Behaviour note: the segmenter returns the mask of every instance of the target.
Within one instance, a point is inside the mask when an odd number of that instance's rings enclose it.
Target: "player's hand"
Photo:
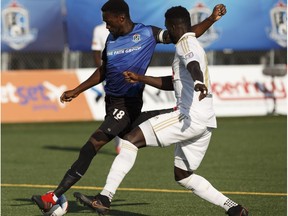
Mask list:
[[[194,90],[198,92],[199,91],[200,91],[199,100],[200,101],[205,98],[208,94],[208,90],[206,86],[204,85],[206,84],[197,83],[194,88]]]
[[[68,102],[72,101],[72,100],[78,96],[79,95],[75,93],[74,90],[67,90],[69,91],[65,91],[64,94],[63,92],[60,98],[61,103]]]
[[[139,78],[138,74],[128,71],[124,71],[126,72],[123,72],[124,77],[126,81],[130,83],[134,83],[139,82]]]
[[[225,15],[227,11],[226,10],[226,6],[223,4],[219,4],[215,6],[212,13],[210,17],[211,20],[216,21],[220,19],[221,17]]]

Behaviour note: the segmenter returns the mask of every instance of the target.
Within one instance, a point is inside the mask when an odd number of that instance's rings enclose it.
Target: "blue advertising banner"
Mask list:
[[[50,51],[62,51],[64,48],[64,44],[65,40],[63,24],[63,17],[61,13],[61,0],[43,0],[39,1],[31,0],[1,0],[1,50],[5,52],[20,51],[41,51],[45,52]]]
[[[222,19],[217,22],[203,35],[198,39],[206,50],[222,50],[226,49],[239,50],[257,50],[286,49],[287,45],[287,0],[257,0],[253,1],[205,0],[160,0],[154,1],[150,0],[144,1],[126,0],[130,7],[130,13],[133,21],[164,28],[164,15],[167,9],[173,6],[181,5],[187,8],[191,15],[191,21],[195,24],[203,20],[212,13],[214,6],[221,3],[225,4],[227,9],[227,13]],[[101,7],[107,0],[1,0],[1,50],[5,52],[20,51],[62,51],[67,40],[70,50],[83,51],[90,51],[94,26],[102,24],[102,18]],[[157,45],[156,51],[174,51],[174,45]],[[64,8],[66,12],[64,17],[63,12]]]
[[[160,0],[154,1],[150,0],[144,1],[126,0],[130,7],[130,11],[131,17],[134,22],[141,22],[148,25],[153,25],[164,28],[164,13],[172,6],[182,5],[190,11],[192,23],[198,23],[211,14],[215,5],[221,3],[225,4],[228,12],[223,18],[216,23],[203,35],[199,39],[206,50],[221,50],[225,49],[242,50],[260,50],[279,49],[287,47],[287,0],[266,0],[244,1],[234,1],[224,0],[220,1],[210,0],[191,0],[187,1],[171,0]],[[71,50],[75,50],[90,51],[91,45],[93,28],[102,22],[101,11],[101,7],[107,0],[67,0],[67,25],[69,46]],[[157,45],[156,51],[174,51],[173,45]]]

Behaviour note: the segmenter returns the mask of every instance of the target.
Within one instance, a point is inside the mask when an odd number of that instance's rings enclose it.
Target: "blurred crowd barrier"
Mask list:
[[[63,70],[33,70],[3,71],[2,75],[1,90],[2,123],[31,122],[43,122],[103,120],[105,114],[104,105],[104,99],[105,95],[102,83],[88,90],[69,103],[61,103],[59,99],[62,93],[66,90],[73,88],[86,79],[94,72],[95,68],[85,68],[87,69]],[[286,83],[287,75],[287,68],[284,64],[279,66],[284,73],[280,73],[275,75],[267,73],[262,65],[231,65],[229,66],[210,66],[210,71],[216,115],[219,117],[232,116],[253,116],[276,115],[287,115],[287,87]],[[167,108],[175,106],[175,99],[173,91],[163,91],[146,85],[144,93],[144,105],[143,110],[160,109]],[[171,67],[150,67],[147,72],[148,75],[161,76],[171,75]]]

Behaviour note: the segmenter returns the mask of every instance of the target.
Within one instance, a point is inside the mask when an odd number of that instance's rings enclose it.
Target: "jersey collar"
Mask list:
[[[191,37],[196,37],[195,33],[191,32],[186,32],[188,33],[183,34],[176,44],[174,45],[177,45],[184,37],[193,36]]]

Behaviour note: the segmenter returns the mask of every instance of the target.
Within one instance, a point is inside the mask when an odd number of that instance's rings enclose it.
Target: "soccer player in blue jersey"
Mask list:
[[[105,80],[106,84],[104,88],[105,92],[106,114],[105,119],[98,129],[90,136],[88,140],[81,149],[77,160],[73,163],[71,167],[66,173],[57,188],[52,192],[42,195],[33,195],[32,199],[38,206],[42,212],[47,212],[52,206],[56,204],[58,198],[80,180],[87,170],[93,158],[102,147],[116,136],[122,137],[136,125],[153,116],[167,112],[171,112],[172,109],[157,111],[152,111],[141,114],[141,111],[143,103],[142,96],[145,84],[139,83],[132,84],[125,81],[123,74],[124,71],[132,71],[140,75],[144,75],[151,60],[155,47],[157,43],[172,43],[167,31],[157,27],[133,22],[130,17],[129,7],[124,0],[109,0],[101,7],[103,19],[106,23],[106,27],[110,33],[108,36],[102,58],[103,62],[88,79],[75,88],[64,92],[60,98],[61,102],[70,102],[81,93],[95,85],[99,84]],[[226,9],[224,5],[220,4],[215,6],[211,15],[206,19],[200,23],[191,27],[191,31],[195,33],[197,37],[201,36],[209,27],[226,13]]]

